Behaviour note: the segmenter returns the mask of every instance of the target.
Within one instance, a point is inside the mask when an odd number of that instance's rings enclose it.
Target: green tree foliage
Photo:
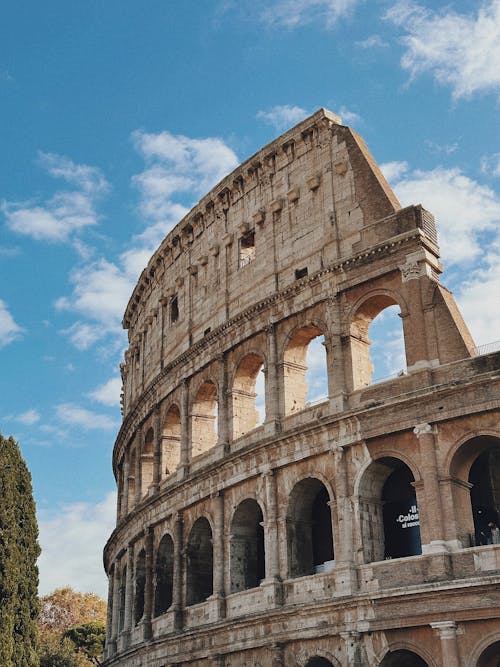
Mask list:
[[[39,610],[37,594],[38,580],[38,572],[36,562],[40,552],[37,540],[38,532],[31,483],[31,476],[13,438],[6,439],[0,435],[0,666],[5,667],[35,667],[39,664],[36,649],[36,619]]]
[[[101,622],[95,622],[95,621],[71,628],[65,633],[65,637],[69,638],[75,645],[77,649],[87,657],[89,661],[96,665],[100,665],[104,649],[106,630],[105,625]]]
[[[68,587],[57,589],[51,594],[41,597],[41,609],[38,621],[40,656],[40,667],[87,667],[100,664],[103,648],[106,618],[106,602],[93,593],[81,593]],[[87,641],[87,650],[84,649]]]

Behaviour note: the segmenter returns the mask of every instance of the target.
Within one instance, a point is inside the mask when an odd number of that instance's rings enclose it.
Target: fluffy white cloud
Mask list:
[[[16,421],[17,421],[25,425],[32,425],[40,420],[40,416],[39,412],[33,409],[30,409],[20,414],[16,417]]]
[[[71,298],[61,297],[56,302],[56,308],[63,310],[71,310],[101,323],[106,329],[115,326],[120,321],[133,288],[133,281],[129,278],[113,263],[102,259],[92,264],[75,270],[70,278],[75,287]]]
[[[60,191],[40,205],[29,202],[2,202],[1,208],[6,220],[7,226],[14,232],[37,240],[53,242],[65,242],[73,235],[90,226],[96,225],[98,221],[95,205],[96,197],[108,189],[108,184],[98,169],[85,165],[78,165],[63,156],[49,153],[39,153],[39,161],[43,168],[54,177],[63,179],[68,183],[77,186],[78,190],[68,191]]]
[[[118,378],[112,378],[89,393],[89,397],[107,406],[119,406],[120,402],[120,396],[122,388],[122,384],[121,379],[117,377]]]
[[[4,301],[0,299],[0,348],[3,347],[16,340],[22,335],[24,330],[17,324],[8,309]]]
[[[76,405],[69,403],[66,403],[56,406],[56,415],[59,420],[67,425],[80,427],[86,430],[111,430],[116,429],[118,425],[116,421],[109,416],[96,413]]]
[[[261,14],[261,19],[270,26],[283,26],[289,28],[295,28],[316,21],[320,21],[328,27],[334,26],[339,19],[349,14],[359,0],[275,0],[267,3]]]
[[[381,170],[388,182],[392,183],[396,183],[408,170],[409,166],[406,161],[394,161],[386,163],[380,165]]]
[[[388,43],[383,40],[379,34],[373,34],[368,37],[364,40],[355,42],[356,46],[364,49],[375,48],[375,47],[382,48],[386,48],[389,46]]]
[[[495,241],[489,246],[484,255],[481,265],[465,277],[456,296],[460,308],[475,340],[478,345],[500,340],[500,309],[499,305],[500,283],[500,234]]]
[[[104,545],[115,525],[116,515],[116,493],[108,493],[102,502],[95,505],[83,502],[63,506],[58,512],[47,513],[43,511],[39,512],[38,521],[40,533],[39,539],[42,550],[39,560],[40,580],[40,594],[44,595],[60,587],[67,585],[81,592],[93,592],[107,599],[107,582],[102,563],[102,552]]]
[[[425,72],[431,73],[439,83],[450,86],[454,98],[468,98],[478,92],[498,91],[500,87],[500,0],[490,0],[480,4],[475,14],[460,14],[447,7],[440,12],[429,9],[418,3],[411,0],[400,0],[386,13],[386,18],[405,31],[402,41],[406,49],[401,61],[401,66],[415,76]]]
[[[267,124],[272,126],[278,131],[282,131],[305,119],[309,115],[308,111],[298,106],[290,105],[277,105],[266,111],[262,110],[258,112],[256,117],[263,120]]]
[[[434,215],[437,223],[442,254],[447,265],[456,264],[469,265],[482,254],[481,243],[481,235],[497,228],[500,223],[500,198],[494,190],[468,177],[457,168],[445,169],[441,167],[428,171],[417,170],[410,173],[405,163],[390,163],[383,167],[402,205],[416,204],[420,203]]]
[[[496,153],[489,155],[483,156],[481,160],[481,169],[483,173],[487,175],[496,177],[500,177],[500,153]]]
[[[359,124],[362,120],[360,115],[348,109],[345,106],[341,106],[339,110],[338,109],[338,114],[344,124],[348,125]]]

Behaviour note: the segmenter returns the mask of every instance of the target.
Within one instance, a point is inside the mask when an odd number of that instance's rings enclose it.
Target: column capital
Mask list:
[[[457,634],[457,622],[450,620],[445,621],[441,621],[435,622],[430,623],[431,628],[437,632],[441,639],[455,639]]]
[[[418,424],[414,426],[413,432],[418,438],[424,435],[431,434],[435,434],[436,431],[434,426],[428,423],[423,422]]]

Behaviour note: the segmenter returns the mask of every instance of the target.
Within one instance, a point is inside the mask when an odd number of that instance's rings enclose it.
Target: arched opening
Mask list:
[[[477,663],[477,667],[499,667],[500,663],[500,641],[496,641],[496,642],[487,647],[482,653]]]
[[[202,602],[212,595],[213,591],[213,556],[212,533],[210,525],[206,518],[200,517],[195,523],[192,528],[189,536],[187,548],[187,605],[192,605]]]
[[[386,457],[373,462],[364,473],[360,486],[360,517],[364,559],[368,562],[422,554],[420,531],[419,514],[414,485],[414,477],[409,467],[401,460],[391,457]]]
[[[329,660],[323,657],[318,656],[314,656],[308,660],[305,667],[334,667],[332,662]]]
[[[176,470],[180,462],[181,428],[180,412],[177,405],[172,405],[169,409],[166,415],[163,427],[162,436],[161,463],[161,479],[165,479],[169,475]]]
[[[214,447],[217,442],[217,431],[216,427],[217,417],[217,389],[214,383],[210,381],[205,381],[201,386],[198,391],[192,405],[191,423],[192,427],[191,431],[192,437],[192,453],[193,457],[203,453]]]
[[[296,330],[288,342],[284,354],[283,366],[284,374],[285,415],[293,414],[305,408],[307,402],[315,402],[324,398],[328,395],[328,378],[327,373],[326,350],[323,344],[324,340],[322,331],[316,325],[309,325]]]
[[[489,435],[479,435],[463,443],[455,453],[450,464],[450,481],[456,527],[456,534],[462,545],[471,546],[495,543],[499,538],[495,526],[499,528],[500,512],[500,438]]]
[[[155,566],[155,592],[154,615],[158,616],[166,612],[172,604],[173,588],[173,576],[174,546],[173,541],[170,535],[166,534],[161,539],[157,552]]]
[[[135,505],[136,485],[136,452],[134,447],[130,454],[129,466],[128,483],[128,512],[132,511]]]
[[[149,428],[145,435],[141,455],[141,495],[144,496],[148,494],[149,489],[153,482],[154,454],[153,450],[154,442],[154,433],[153,428]]]
[[[389,651],[380,664],[380,667],[428,667],[427,662],[423,660],[420,656],[413,652],[404,649],[393,651]]]
[[[234,514],[231,526],[230,560],[231,582],[231,593],[256,587],[260,585],[261,580],[265,578],[265,561],[263,519],[262,511],[258,503],[252,499],[245,499],[238,507]]]
[[[124,628],[125,622],[126,594],[127,580],[127,568],[125,564],[122,569],[120,581],[119,596],[119,629],[121,632]]]
[[[258,410],[258,404],[262,404],[262,395],[258,396],[257,389],[262,392],[264,388],[261,382],[257,388],[257,382],[259,377],[264,375],[261,372],[263,368],[263,359],[259,355],[252,353],[245,356],[241,361],[238,366],[234,379],[232,391],[232,411],[233,439],[240,437],[263,422]]]
[[[290,577],[297,577],[331,570],[334,564],[334,554],[332,524],[330,505],[330,499],[327,489],[321,481],[315,478],[307,478],[297,483],[290,494],[286,521],[287,535],[288,570]]]
[[[384,294],[379,294],[369,299],[362,304],[352,319],[350,329],[350,347],[353,383],[353,389],[359,389],[369,385],[375,380],[379,380],[398,373],[404,374],[406,370],[406,358],[402,322],[400,316],[400,309],[394,298]]]
[[[145,551],[143,548],[139,553],[136,561],[135,576],[135,588],[134,611],[134,618],[136,625],[141,620],[144,614],[145,591],[146,577],[146,556]]]
[[[489,447],[477,457],[471,467],[468,480],[471,485],[470,494],[471,504],[474,526],[475,545],[500,544],[500,528],[499,524],[500,502],[500,445]]]

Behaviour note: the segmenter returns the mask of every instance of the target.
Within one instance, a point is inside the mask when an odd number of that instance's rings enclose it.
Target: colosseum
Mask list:
[[[117,524],[103,552],[109,583],[109,605],[105,665],[125,667],[497,667],[500,663],[500,352],[476,348],[451,293],[439,282],[441,267],[434,217],[419,205],[402,208],[359,135],[323,108],[249,158],[207,194],[161,243],[136,285],[123,318],[130,342],[123,365],[123,421],[112,455],[118,489]],[[402,372],[375,381],[370,326],[381,312],[393,310],[405,352]],[[325,397],[310,395],[323,372]]]

